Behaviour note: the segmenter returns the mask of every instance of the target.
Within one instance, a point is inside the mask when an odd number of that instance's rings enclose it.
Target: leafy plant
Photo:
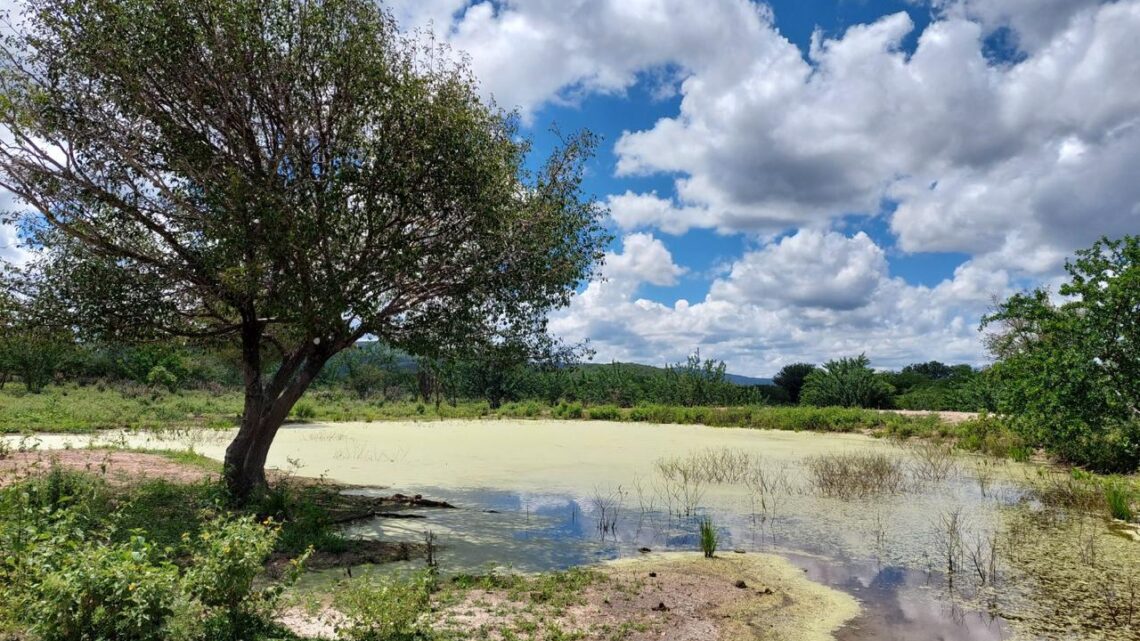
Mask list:
[[[341,585],[334,597],[334,606],[344,617],[345,621],[336,627],[338,636],[349,641],[409,641],[420,638],[425,631],[424,616],[430,608],[430,597],[435,579],[429,571],[422,571],[409,578],[358,578]]]
[[[1100,239],[1065,265],[1070,279],[1059,288],[1065,302],[1056,305],[1045,290],[1013,295],[983,320],[982,327],[991,331],[986,340],[990,351],[1001,360],[991,368],[998,386],[998,409],[1029,445],[1042,446],[1063,459],[1102,471],[1134,471],[1140,463],[1140,316],[1140,236],[1127,236],[1119,240]]]

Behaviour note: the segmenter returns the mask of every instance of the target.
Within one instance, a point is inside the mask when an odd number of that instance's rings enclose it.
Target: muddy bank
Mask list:
[[[667,553],[596,565],[567,577],[553,577],[554,584],[565,584],[565,593],[550,594],[550,586],[527,585],[526,580],[543,581],[542,576],[504,585],[492,582],[461,587],[446,581],[433,599],[432,611],[424,614],[423,624],[441,633],[462,633],[465,637],[493,639],[529,638],[535,640],[573,638],[591,641],[618,639],[637,641],[824,641],[860,611],[855,598],[804,578],[804,572],[778,556],[763,554],[729,554],[708,560],[695,553]],[[344,618],[327,606],[311,612],[295,607],[282,614],[281,622],[298,633],[334,639],[336,623]]]

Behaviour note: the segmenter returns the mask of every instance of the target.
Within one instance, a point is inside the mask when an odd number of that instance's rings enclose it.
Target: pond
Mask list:
[[[419,542],[430,529],[439,548],[437,554],[443,572],[546,571],[654,552],[698,549],[699,523],[708,518],[719,535],[719,554],[775,553],[801,568],[808,578],[857,597],[863,611],[836,634],[839,640],[937,639],[967,641],[1009,638],[1013,632],[1006,620],[988,613],[976,581],[953,582],[952,565],[963,575],[987,573],[980,563],[994,547],[1010,507],[1026,501],[1024,487],[1036,472],[1032,466],[959,455],[934,447],[908,447],[864,436],[627,423],[495,420],[293,425],[282,428],[270,454],[269,465],[364,488],[350,491],[379,495],[400,493],[447,501],[459,509],[411,508],[404,513],[423,518],[377,518],[348,526],[351,536]],[[230,434],[197,432],[162,438],[140,434],[119,437],[135,447],[187,447],[220,459]],[[84,446],[86,438],[44,435],[43,447]],[[857,476],[845,476],[835,462],[856,466]]]

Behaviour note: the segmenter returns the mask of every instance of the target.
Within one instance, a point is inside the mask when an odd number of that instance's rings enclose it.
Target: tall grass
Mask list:
[[[1113,518],[1122,520],[1128,522],[1132,521],[1135,515],[1131,507],[1131,494],[1125,486],[1120,483],[1111,482],[1104,485],[1105,499],[1110,513]]]
[[[705,558],[714,558],[719,542],[719,536],[711,518],[706,517],[700,521],[700,530],[699,534],[700,546]]]

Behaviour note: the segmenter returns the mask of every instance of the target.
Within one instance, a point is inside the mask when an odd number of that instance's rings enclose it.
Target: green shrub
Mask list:
[[[6,562],[0,565],[0,582],[11,622],[41,641],[145,641],[165,639],[176,641],[234,641],[251,638],[267,627],[268,614],[281,590],[281,584],[263,590],[254,587],[266,556],[273,547],[278,531],[247,518],[195,518],[195,507],[212,499],[205,487],[194,486],[170,492],[171,484],[154,483],[113,495],[97,477],[55,469],[40,477],[0,490],[0,548],[5,550]],[[181,510],[180,515],[168,515],[173,504]]]
[[[316,408],[312,403],[302,400],[295,404],[291,412],[292,417],[298,420],[311,420],[315,418],[317,414]]]
[[[197,605],[188,610],[196,613],[206,639],[245,639],[252,632],[264,627],[281,588],[280,584],[261,590],[254,590],[254,582],[263,570],[263,564],[275,546],[277,530],[247,518],[217,520],[199,534],[197,548],[181,581],[183,600]]]
[[[335,607],[346,619],[336,630],[339,637],[351,641],[409,641],[423,637],[426,632],[426,625],[423,619],[430,606],[430,594],[435,580],[430,572],[425,571],[408,578],[361,578],[350,581],[337,590],[334,600]]]
[[[622,412],[617,406],[611,405],[599,405],[601,406],[591,407],[587,412],[587,418],[590,420],[597,420],[616,421],[622,419]]]
[[[163,641],[166,637],[164,625],[171,617],[178,586],[178,570],[172,563],[158,559],[158,552],[143,537],[135,536],[128,543],[115,545],[84,544],[70,553],[60,554],[46,561],[23,603],[32,632],[44,641]]]
[[[178,381],[177,376],[162,365],[156,365],[147,372],[146,379],[147,385],[153,388],[161,387],[173,392],[177,389]]]
[[[571,419],[578,419],[583,417],[584,411],[582,404],[577,402],[569,403],[564,401],[559,403],[553,410],[553,414],[556,418]]]

